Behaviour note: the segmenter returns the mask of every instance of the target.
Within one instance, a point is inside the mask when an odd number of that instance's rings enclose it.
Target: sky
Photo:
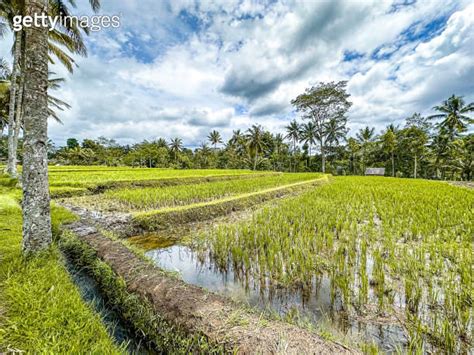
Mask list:
[[[120,15],[120,29],[104,29],[86,38],[88,58],[76,57],[77,67],[71,76],[62,66],[54,65],[50,69],[67,80],[54,95],[68,102],[73,108],[60,113],[63,125],[51,121],[49,135],[57,145],[63,145],[68,137],[82,139],[103,136],[114,139],[123,144],[131,144],[147,139],[181,137],[187,147],[194,147],[206,141],[207,134],[216,128],[227,140],[235,129],[245,130],[253,124],[260,124],[273,132],[282,132],[290,120],[299,117],[289,102],[310,87],[322,81],[346,80],[353,105],[348,113],[350,135],[369,124],[379,131],[391,123],[402,125],[405,118],[418,111],[424,115],[433,113],[432,108],[453,94],[464,96],[467,102],[474,101],[474,4],[470,1],[348,1],[240,1],[228,0],[220,2],[202,1],[102,0],[101,15]],[[72,12],[78,15],[92,14],[87,1],[81,0]],[[11,34],[0,43],[0,56],[7,56],[11,43]]]

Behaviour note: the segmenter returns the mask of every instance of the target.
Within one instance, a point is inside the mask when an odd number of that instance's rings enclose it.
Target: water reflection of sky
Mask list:
[[[283,316],[295,310],[302,317],[316,323],[324,317],[329,317],[342,308],[339,300],[331,304],[330,278],[324,277],[313,282],[313,289],[309,295],[303,296],[300,290],[272,289],[261,287],[258,282],[239,280],[230,265],[226,273],[220,272],[208,257],[198,258],[196,254],[185,246],[175,245],[167,248],[148,251],[146,255],[152,258],[157,266],[166,270],[179,273],[184,281],[190,284],[196,285],[262,309],[268,309]],[[345,330],[353,334],[360,334],[378,343],[386,353],[393,351],[395,344],[403,344],[406,340],[400,328],[395,326],[372,326],[353,322],[342,324],[340,318],[338,324]]]

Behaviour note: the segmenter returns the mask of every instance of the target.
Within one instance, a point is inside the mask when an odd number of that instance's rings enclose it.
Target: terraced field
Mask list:
[[[134,243],[148,249],[147,254],[159,267],[179,273],[185,281],[232,297],[287,318],[311,324],[329,337],[339,334],[352,345],[373,343],[382,351],[423,352],[466,352],[472,345],[472,280],[474,220],[474,191],[440,182],[386,178],[354,177],[328,177],[320,174],[304,173],[296,174],[254,173],[247,171],[191,171],[120,169],[88,171],[80,167],[52,170],[51,175],[52,188],[67,191],[86,188],[89,194],[59,200],[98,213],[109,213],[113,217],[118,212],[127,214],[126,224],[136,226],[143,232],[156,231],[154,235],[134,236]],[[143,240],[165,238],[174,235],[172,242],[149,244]],[[252,207],[243,219],[219,217],[234,215]],[[187,238],[179,239],[185,225]],[[208,219],[203,228],[195,226]]]

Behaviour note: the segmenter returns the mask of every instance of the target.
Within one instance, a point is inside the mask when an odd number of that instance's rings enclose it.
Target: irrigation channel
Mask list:
[[[146,355],[155,353],[152,349],[148,348],[145,342],[142,341],[121,318],[120,313],[111,307],[101,293],[100,288],[95,279],[88,274],[86,270],[78,267],[66,257],[66,267],[72,279],[79,290],[81,296],[84,301],[91,305],[95,312],[99,314],[110,336],[114,339],[117,344],[124,344],[127,351],[132,354],[141,355]]]
[[[367,342],[374,342],[383,351],[387,353],[395,353],[405,348],[407,343],[407,339],[402,327],[391,322],[377,321],[370,322],[361,320],[349,319],[344,313],[341,298],[331,296],[331,279],[327,276],[313,280],[313,286],[310,292],[305,292],[301,289],[271,288],[269,284],[262,284],[251,279],[244,279],[233,270],[231,262],[225,272],[217,268],[209,254],[205,255],[196,252],[186,246],[177,244],[171,246],[149,250],[145,254],[153,260],[158,267],[173,272],[177,272],[185,282],[199,286],[270,313],[277,314],[282,317],[296,317],[310,322],[317,327],[318,323],[323,322],[329,323],[355,339],[361,339]],[[372,260],[368,260],[369,265]]]

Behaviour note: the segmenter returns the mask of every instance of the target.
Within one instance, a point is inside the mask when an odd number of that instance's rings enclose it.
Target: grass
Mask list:
[[[276,197],[290,194],[294,192],[308,189],[311,185],[322,184],[328,181],[327,175],[313,174],[315,179],[300,181],[285,185],[260,190],[217,199],[209,201],[199,202],[192,204],[142,212],[137,212],[133,214],[132,222],[135,228],[147,231],[172,230],[177,225],[198,221],[208,220],[250,207]]]
[[[230,352],[221,345],[212,343],[202,334],[192,334],[178,326],[169,322],[157,314],[148,302],[144,301],[138,295],[128,291],[125,281],[116,275],[109,265],[99,259],[92,248],[77,238],[73,233],[66,231],[61,235],[60,247],[74,262],[78,266],[87,270],[98,283],[109,304],[119,311],[123,318],[136,333],[138,337],[146,342],[149,348],[155,349],[162,353],[185,354],[194,353],[221,354]]]
[[[121,210],[143,210],[156,209],[186,205],[213,200],[225,197],[248,193],[279,186],[315,179],[321,177],[321,174],[309,173],[301,173],[299,174],[284,174],[273,176],[272,175],[245,179],[218,181],[207,183],[190,184],[157,188],[156,187],[137,189],[130,188],[111,190],[107,191],[103,194],[104,204],[112,203],[115,205],[119,205]]]
[[[55,245],[37,257],[25,259],[21,253],[21,210],[17,202],[20,192],[12,188],[0,187],[0,352],[23,351],[29,353],[96,353],[115,354],[124,352],[109,336],[100,318],[89,305],[84,303],[64,266],[61,254]],[[64,210],[53,206],[53,215],[54,231],[58,230],[59,223],[74,218]]]
[[[333,178],[332,182],[293,199],[282,200],[278,206],[265,208],[249,221],[220,227],[201,236],[197,248],[211,256],[217,266],[225,273],[230,265],[242,280],[256,279],[263,285],[268,283],[287,288],[297,287],[311,293],[318,287],[314,280],[330,277],[333,301],[340,300],[347,315],[364,315],[375,307],[377,315],[389,314],[401,308],[403,321],[410,339],[409,351],[420,351],[435,347],[450,352],[461,352],[472,344],[472,267],[473,263],[472,244],[474,232],[474,191],[454,187],[444,183],[417,180],[353,177]]]
[[[256,173],[249,170],[222,170],[218,169],[198,170],[186,170],[158,169],[154,168],[150,169],[140,168],[121,167],[113,168],[92,166],[94,167],[49,167],[49,174],[50,186],[55,187],[67,186],[74,187],[79,187],[92,189],[101,186],[111,185],[128,182],[129,183],[136,183],[141,181],[154,180],[162,180],[180,178],[200,178],[220,176],[235,176]]]

